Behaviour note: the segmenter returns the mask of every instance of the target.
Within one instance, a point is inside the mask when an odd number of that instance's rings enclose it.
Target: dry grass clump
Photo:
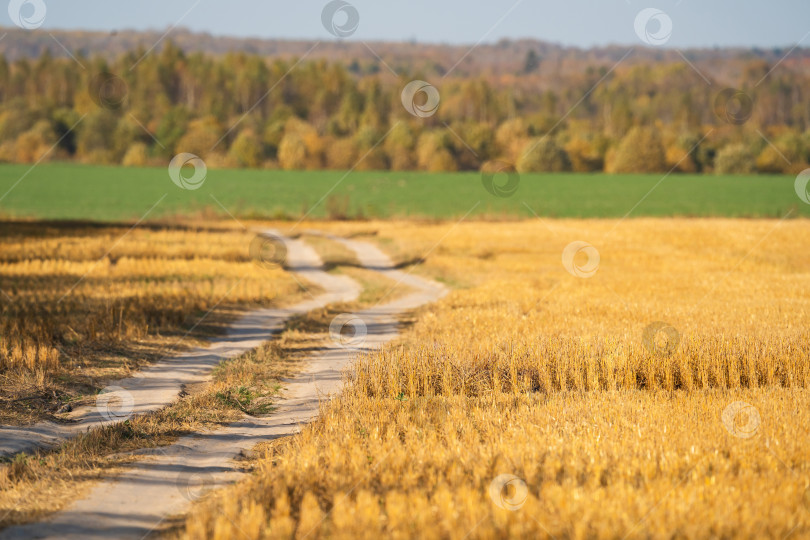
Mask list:
[[[187,520],[181,538],[512,538],[738,538],[804,536],[810,534],[809,351],[810,303],[810,224],[806,221],[664,220],[646,219],[625,222],[576,220],[498,224],[339,224],[334,230],[344,233],[376,226],[382,243],[397,243],[401,259],[429,255],[420,271],[466,287],[423,310],[400,344],[358,360],[348,375],[344,395],[323,407],[321,418],[299,436],[272,447],[255,476],[198,507]],[[571,276],[560,263],[563,248],[576,239],[596,245],[602,259],[597,274],[587,279]],[[664,320],[677,334],[645,340],[645,327]]]
[[[57,409],[63,403],[95,389],[101,380],[122,377],[147,362],[158,359],[177,346],[186,346],[221,330],[221,326],[245,308],[279,303],[300,292],[299,284],[282,270],[261,268],[250,260],[248,247],[253,235],[243,231],[166,227],[137,228],[130,231],[129,227],[23,223],[0,223],[0,400],[3,404],[0,423],[33,420]]]

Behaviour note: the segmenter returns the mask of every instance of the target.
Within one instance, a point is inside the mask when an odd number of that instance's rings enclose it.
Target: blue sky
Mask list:
[[[790,46],[800,42],[804,46],[810,45],[810,0],[798,0],[552,0],[350,0],[360,15],[359,28],[348,40],[408,40],[465,44],[527,37],[583,47],[608,44],[630,44],[639,42],[634,30],[634,19],[642,9],[653,7],[663,11],[672,19],[672,34],[665,47],[753,46],[766,47]],[[220,35],[308,39],[334,39],[321,25],[321,12],[327,0],[70,0],[41,0],[48,6],[44,29],[87,29],[91,30],[138,29],[164,30],[175,24],[194,30]],[[11,20],[5,10],[1,10],[7,26]]]

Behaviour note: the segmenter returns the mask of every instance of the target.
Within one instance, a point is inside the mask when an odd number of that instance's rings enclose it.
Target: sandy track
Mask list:
[[[291,380],[285,381],[284,397],[277,403],[278,409],[270,416],[262,418],[248,417],[223,429],[189,436],[168,447],[152,451],[154,457],[141,461],[122,475],[102,482],[85,498],[43,522],[8,529],[0,533],[1,539],[42,538],[100,538],[141,539],[159,526],[167,517],[182,514],[196,497],[206,490],[227,484],[240,476],[238,457],[257,443],[296,433],[302,424],[317,416],[320,401],[340,388],[342,370],[358,352],[378,348],[398,335],[399,315],[440,298],[447,290],[441,285],[394,269],[389,258],[371,244],[332,237],[354,251],[361,264],[413,289],[412,293],[385,304],[352,314],[366,325],[367,334],[362,344],[353,342],[350,349],[336,342],[329,344],[306,360],[303,370]]]
[[[300,240],[287,239],[287,267],[300,277],[322,288],[325,293],[290,307],[254,310],[243,316],[229,327],[227,334],[214,340],[207,346],[194,349],[159,362],[133,377],[111,383],[110,386],[120,387],[132,397],[131,414],[136,415],[156,411],[172,403],[186,385],[205,381],[215,366],[224,360],[239,356],[259,346],[273,334],[280,332],[291,317],[302,314],[334,302],[355,300],[360,292],[360,286],[348,277],[331,275],[322,270],[322,261],[315,251]],[[40,422],[32,426],[18,427],[0,427],[0,456],[54,446],[91,428],[116,421],[114,413],[105,415],[95,406],[78,407],[66,417],[71,423]]]

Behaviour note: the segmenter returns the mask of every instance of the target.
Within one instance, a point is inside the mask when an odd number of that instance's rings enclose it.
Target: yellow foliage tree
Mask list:
[[[325,159],[327,168],[341,170],[348,170],[356,163],[359,157],[357,144],[350,138],[340,138],[329,142],[326,146],[326,154]]]
[[[518,172],[557,172],[570,170],[570,162],[565,150],[558,145],[552,137],[543,137],[545,138],[533,139],[526,143],[522,150],[516,165]]]
[[[213,152],[217,150],[216,146],[221,136],[222,131],[216,118],[212,116],[205,117],[191,121],[186,132],[178,142],[175,149],[176,153],[185,152],[194,154],[204,159]]]
[[[302,169],[317,169],[322,166],[324,146],[322,138],[318,134],[316,129],[311,124],[292,116],[285,124],[285,133],[279,145],[278,156],[280,166],[285,170]]]
[[[43,120],[38,122],[29,130],[24,133],[17,139],[15,147],[15,161],[23,163],[32,163],[50,156],[53,152],[52,148],[56,141],[56,138],[48,122]]]
[[[251,129],[246,129],[241,131],[232,145],[229,151],[229,157],[234,164],[240,167],[247,167],[256,168],[262,165],[263,157],[262,144],[255,132]]]
[[[417,148],[417,158],[420,169],[432,172],[440,172],[457,171],[457,166],[456,162],[448,147],[449,143],[445,133],[439,132],[428,132],[419,137]]]
[[[568,155],[571,165],[571,169],[576,172],[588,172],[601,171],[604,166],[604,147],[606,146],[605,139],[599,140],[578,136],[574,136],[565,144],[564,148]]]
[[[621,141],[610,164],[607,172],[618,173],[646,173],[661,172],[666,169],[665,153],[659,133],[656,129],[638,126],[631,129]]]
[[[148,163],[147,146],[143,143],[135,143],[127,150],[122,160],[122,165],[129,167],[135,167],[144,166]]]

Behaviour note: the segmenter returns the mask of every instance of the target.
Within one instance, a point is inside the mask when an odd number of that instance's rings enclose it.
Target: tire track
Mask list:
[[[197,348],[168,359],[160,361],[132,377],[111,383],[110,387],[121,388],[115,392],[117,397],[126,400],[126,407],[118,413],[107,408],[90,405],[79,407],[66,417],[71,423],[40,422],[32,426],[15,427],[11,426],[0,427],[0,456],[33,451],[40,448],[51,448],[90,429],[123,420],[132,416],[153,412],[169,405],[179,396],[185,385],[203,382],[208,379],[213,368],[222,361],[237,357],[259,346],[271,336],[282,331],[286,322],[291,318],[335,302],[347,302],[356,300],[362,288],[350,277],[330,275],[322,269],[323,263],[315,251],[300,240],[284,239],[287,249],[287,269],[301,278],[322,288],[324,292],[316,297],[286,308],[266,308],[251,311],[229,326],[226,335],[212,340],[209,345]],[[277,231],[265,231],[266,234],[278,235]]]
[[[396,300],[351,314],[353,318],[363,322],[367,332],[361,343],[348,348],[338,341],[329,343],[306,359],[302,371],[285,382],[284,397],[277,403],[278,409],[269,416],[261,418],[247,417],[223,429],[191,435],[168,447],[150,450],[152,458],[143,460],[121,475],[103,482],[92,490],[88,496],[43,522],[10,528],[0,533],[0,539],[45,538],[79,539],[94,538],[141,539],[152,532],[168,518],[185,513],[193,501],[206,491],[229,484],[242,476],[237,459],[256,444],[296,433],[302,425],[317,417],[321,400],[339,391],[342,371],[358,353],[378,348],[398,336],[400,315],[444,296],[448,290],[442,285],[395,269],[390,259],[371,244],[329,236],[354,251],[362,266],[412,287],[414,291]]]

